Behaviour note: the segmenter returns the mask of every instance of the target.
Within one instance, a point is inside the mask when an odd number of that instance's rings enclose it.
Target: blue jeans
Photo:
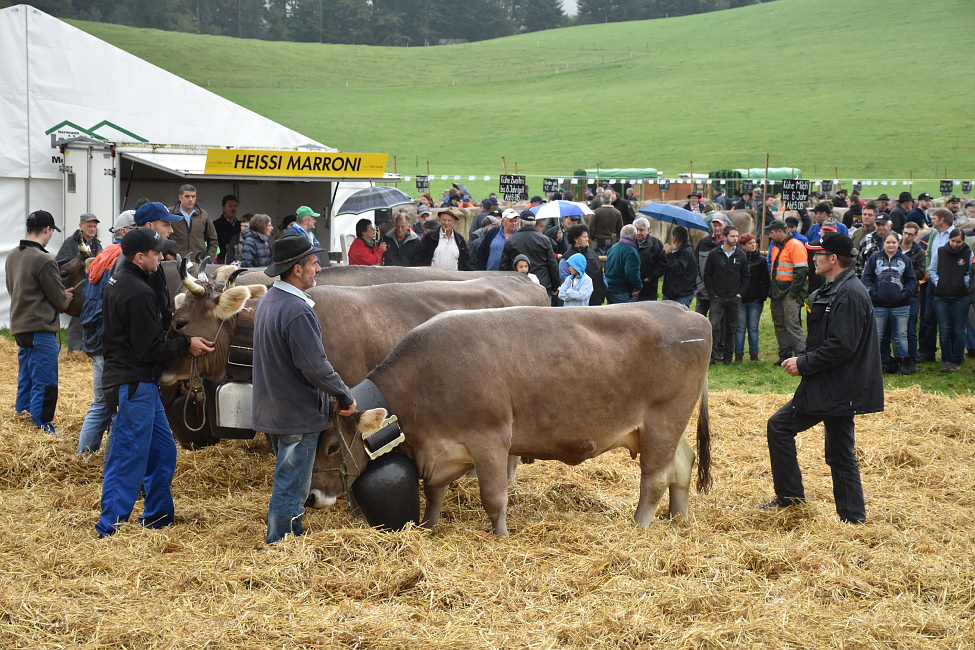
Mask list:
[[[29,413],[30,419],[35,425],[51,434],[55,433],[53,422],[58,396],[58,356],[60,348],[56,334],[52,332],[34,332],[33,337],[33,347],[18,347],[18,388],[15,404],[17,413],[25,412]]]
[[[94,398],[83,423],[79,439],[77,454],[92,453],[96,452],[100,447],[103,435],[110,424],[114,413],[108,410],[102,386],[102,378],[104,367],[104,356],[98,355],[92,357]]]
[[[884,339],[889,322],[892,328],[892,335],[894,346],[894,357],[903,358],[909,356],[907,331],[910,308],[910,304],[898,307],[874,307],[874,317],[879,339]]]
[[[142,488],[145,492],[144,511],[139,520],[140,525],[152,528],[160,528],[174,523],[174,505],[171,488],[176,465],[176,447],[156,384],[150,383],[121,384],[118,388],[119,409],[112,432],[112,442],[105,461],[100,520],[94,528],[102,536],[114,534],[120,524],[127,522]],[[134,393],[129,395],[130,387],[135,387]]]
[[[302,521],[310,488],[319,432],[291,435],[267,435],[277,460],[273,481],[272,495],[269,503],[266,543],[271,544],[278,541],[290,533],[297,536],[302,534]]]
[[[739,314],[738,327],[736,331],[735,348],[735,352],[739,354],[744,354],[745,334],[747,330],[749,347],[750,352],[755,353],[759,352],[759,324],[764,304],[764,302],[749,302],[741,304]]]
[[[685,306],[690,307],[692,301],[694,297],[692,293],[692,295],[675,299],[664,298],[665,300],[669,300],[680,303]]]
[[[636,298],[631,291],[623,291],[615,292],[611,291],[607,293],[607,300],[608,304],[615,304],[635,302]]]
[[[934,295],[933,300],[934,309],[937,319],[943,362],[961,365],[964,356],[967,331],[968,311],[969,302],[967,296],[945,297]]]

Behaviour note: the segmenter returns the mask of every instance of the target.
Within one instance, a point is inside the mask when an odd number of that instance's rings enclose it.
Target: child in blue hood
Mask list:
[[[574,253],[567,261],[570,272],[561,285],[558,296],[563,302],[565,307],[577,307],[588,306],[593,290],[593,283],[591,278],[586,274],[587,260],[585,256],[579,253]]]

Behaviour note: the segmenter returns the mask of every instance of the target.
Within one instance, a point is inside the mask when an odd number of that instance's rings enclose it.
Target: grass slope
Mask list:
[[[652,166],[670,173],[685,171],[693,160],[695,171],[763,165],[769,152],[772,166],[799,166],[807,178],[832,177],[835,167],[844,178],[941,178],[946,168],[953,179],[975,177],[974,148],[965,131],[973,115],[975,91],[966,80],[975,36],[968,26],[975,10],[970,0],[931,0],[922,4],[906,0],[783,0],[773,3],[690,17],[570,28],[464,45],[410,49],[249,41],[128,28],[94,23],[75,23],[88,32],[288,126],[345,151],[387,152],[398,157],[400,174],[423,173],[429,160],[433,174],[499,174],[503,155],[528,175],[566,175],[581,167]],[[933,184],[917,185],[915,191],[936,189]]]

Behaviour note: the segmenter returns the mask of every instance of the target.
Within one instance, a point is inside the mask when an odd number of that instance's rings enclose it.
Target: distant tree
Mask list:
[[[567,20],[562,8],[560,0],[520,0],[513,8],[513,19],[518,27],[530,32],[552,29],[563,26]]]

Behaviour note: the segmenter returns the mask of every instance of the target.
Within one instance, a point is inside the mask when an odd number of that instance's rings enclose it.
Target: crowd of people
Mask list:
[[[475,213],[470,199],[451,191],[438,206],[427,193],[417,201],[414,223],[403,210],[388,225],[360,219],[347,255],[349,265],[433,266],[446,270],[518,271],[548,291],[552,306],[581,307],[663,299],[680,303],[711,319],[713,338],[711,363],[741,364],[747,344],[750,361],[759,361],[759,322],[767,299],[776,335],[777,365],[803,380],[794,400],[769,420],[769,443],[777,497],[764,507],[788,507],[805,500],[795,460],[794,435],[823,420],[836,447],[826,457],[845,492],[837,495],[837,510],[845,521],[859,522],[865,519],[852,445],[854,414],[882,409],[882,383],[844,403],[841,393],[856,381],[855,372],[875,365],[890,373],[912,374],[941,349],[941,372],[959,371],[966,355],[975,356],[975,270],[970,244],[973,224],[954,196],[941,208],[931,208],[931,196],[901,193],[893,208],[885,195],[868,203],[843,191],[812,208],[785,215],[773,210],[775,198],[737,194],[734,204],[720,193],[711,204],[692,191],[684,208],[708,216],[710,229],[693,247],[687,227],[673,226],[666,243],[652,233],[651,223],[634,210],[632,194],[620,197],[610,186],[584,198],[592,204],[592,215],[570,214],[548,225],[533,211],[547,200],[532,196],[526,210],[502,209],[496,195],[484,199]],[[45,249],[58,229],[51,214],[38,210],[27,217],[27,236],[6,260],[6,281],[11,300],[10,330],[18,345],[17,411],[39,428],[53,434],[56,402],[59,318],[77,290],[83,291],[83,311],[69,329],[69,339],[92,358],[94,398],[79,435],[78,454],[94,454],[111,424],[113,443],[106,452],[99,536],[112,535],[129,517],[141,492],[145,497],[141,524],[157,528],[174,522],[171,482],[175,468],[175,444],[156,385],[165,362],[188,352],[197,357],[214,351],[210,340],[171,333],[172,305],[160,262],[168,255],[209,254],[219,262],[266,268],[269,275],[279,275],[257,328],[268,332],[254,348],[267,390],[276,393],[291,380],[311,391],[338,395],[343,414],[356,406],[347,388],[329,366],[314,326],[307,292],[320,268],[322,250],[314,231],[319,213],[304,205],[281,225],[281,236],[273,239],[274,225],[266,213],[237,216],[238,200],[229,194],[222,199],[222,214],[214,220],[196,204],[196,188],[185,184],[172,207],[149,200],[115,218],[112,244],[102,247],[96,236],[98,217],[86,213],[54,258]],[[271,432],[278,463],[268,523],[268,544],[300,530],[301,495],[314,451],[306,423],[314,420],[327,429],[327,409],[298,418],[267,412],[263,430]],[[73,258],[84,245],[94,257],[79,287],[63,287],[57,262]],[[726,215],[709,207],[729,205],[755,213],[759,232],[741,232]],[[302,358],[289,359],[271,343],[291,329]],[[833,375],[840,390],[829,390],[822,377]],[[833,211],[839,202],[849,209],[839,219]],[[763,233],[769,238],[767,252],[760,249]],[[288,469],[298,456],[302,467]]]

